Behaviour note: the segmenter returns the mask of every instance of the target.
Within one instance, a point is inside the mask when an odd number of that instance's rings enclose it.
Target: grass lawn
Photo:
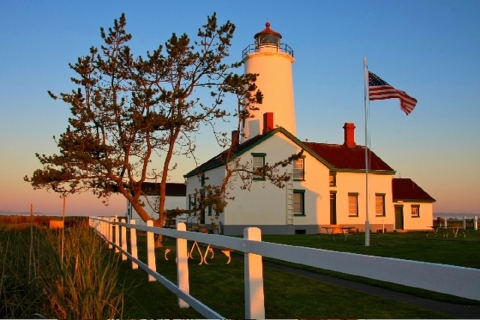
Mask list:
[[[355,253],[420,261],[453,265],[480,269],[480,231],[468,230],[465,239],[460,233],[456,239],[450,234],[448,238],[438,235],[434,238],[431,234],[427,237],[425,232],[390,233],[382,234],[372,233],[370,237],[370,247],[364,247],[364,234],[359,234],[357,241],[352,235],[345,241],[337,239],[337,241],[327,240],[327,235],[263,235],[262,240],[269,242],[278,243],[315,248]]]
[[[327,240],[327,235],[263,235],[263,240],[269,242],[337,251],[371,255],[452,265],[480,269],[480,231],[469,230],[465,238],[461,235],[453,239],[450,234],[448,238],[438,235],[434,238],[431,234],[427,237],[425,232],[371,234],[370,241],[371,247],[364,247],[364,234],[360,234],[357,240],[351,236],[347,241],[339,240],[335,241]],[[464,299],[458,297],[400,285],[373,280],[356,276],[352,276],[336,272],[286,262],[272,259],[266,259],[274,262],[305,269],[323,274],[385,288],[428,299],[446,302],[470,305],[480,305],[480,301]]]
[[[293,274],[264,267],[264,278],[266,318],[449,318],[450,316],[441,313],[363,293]],[[480,232],[470,231],[465,238],[426,237],[425,233],[385,234],[371,234],[371,247],[360,246],[363,241],[363,233],[356,242],[353,237],[346,241],[329,241],[325,235],[266,235],[262,237],[264,241],[324,249],[455,265],[476,268],[480,268]],[[198,265],[198,257],[189,263],[190,277],[190,293],[195,297],[225,317],[230,318],[244,318],[244,308],[243,262],[241,257],[232,260],[231,264],[226,265],[227,258],[220,253],[216,253],[216,257],[207,265]],[[123,262],[121,276],[128,284],[136,286],[135,290],[127,299],[125,317],[133,318],[148,317],[175,318],[197,318],[201,316],[192,309],[179,309],[175,296],[158,283],[148,282],[146,273],[142,270],[131,270],[131,262]],[[416,289],[369,280],[303,266],[296,266],[318,272],[367,283],[443,301],[470,304],[480,304],[480,302],[463,299]],[[169,255],[171,259],[166,262],[163,257],[164,248],[156,251],[157,259],[157,271],[176,283],[176,265],[173,252]],[[146,263],[145,237],[138,237],[139,247],[139,258]],[[171,240],[165,244],[172,247],[175,243]]]

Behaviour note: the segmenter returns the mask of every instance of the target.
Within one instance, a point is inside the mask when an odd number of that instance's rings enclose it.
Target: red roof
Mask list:
[[[262,31],[257,33],[254,37],[255,39],[261,35],[267,34],[271,34],[276,36],[280,38],[282,38],[281,34],[271,29],[270,28],[270,24],[268,21],[266,24],[266,28]]]
[[[434,202],[437,201],[433,198],[413,181],[409,178],[394,178],[392,182],[393,200],[394,201],[402,200],[413,201]]]
[[[349,147],[344,145],[309,142],[302,142],[319,156],[332,165],[337,169],[342,169],[365,170],[365,147],[361,146]],[[393,169],[373,152],[369,151],[370,163],[369,170],[376,171],[395,171]]]
[[[333,170],[365,170],[365,148],[362,146],[349,147],[344,145],[308,142],[301,142],[282,127],[280,127],[261,135],[258,135],[235,147],[232,153],[238,157],[246,151],[255,146],[279,132],[283,133],[303,149],[308,148],[311,153],[320,161]],[[226,152],[222,152],[183,176],[188,177],[199,174],[225,164]],[[369,150],[370,158],[370,165],[369,170],[374,171],[382,171],[393,175],[395,171],[374,153]]]
[[[166,183],[166,195],[169,196],[186,196],[186,185],[183,183]],[[160,187],[160,183],[146,182],[145,181],[142,185],[142,191],[144,195],[159,195]]]

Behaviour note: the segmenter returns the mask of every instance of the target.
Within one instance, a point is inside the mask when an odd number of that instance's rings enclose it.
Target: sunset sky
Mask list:
[[[58,195],[41,190],[34,191],[22,178],[40,167],[35,152],[49,155],[58,151],[52,137],[58,136],[65,131],[70,113],[68,104],[50,99],[47,90],[58,93],[77,89],[69,80],[74,75],[67,65],[88,54],[90,46],[101,46],[100,27],[111,28],[114,19],[125,13],[127,18],[127,31],[134,35],[130,45],[134,54],[144,56],[165,42],[173,33],[187,33],[193,38],[208,16],[216,11],[220,22],[231,21],[237,26],[231,50],[230,62],[241,60],[242,49],[253,42],[254,34],[264,29],[268,20],[272,29],[282,34],[282,41],[293,48],[296,61],[293,65],[297,129],[298,139],[318,142],[343,143],[343,123],[355,122],[357,144],[364,145],[363,58],[367,59],[370,70],[396,88],[405,91],[419,101],[416,108],[408,117],[402,112],[397,99],[371,102],[369,125],[372,150],[397,171],[396,177],[410,178],[436,199],[433,212],[464,213],[480,213],[480,20],[480,1],[469,0],[341,1],[156,1],[37,1],[1,0],[0,8],[0,211],[27,212],[32,203],[35,211],[47,214],[61,214],[62,203]],[[107,207],[92,195],[72,195],[67,201],[67,215],[125,214],[126,201],[114,196]],[[218,150],[206,129],[197,140],[200,161],[207,161]],[[177,159],[179,167],[172,176],[171,182],[184,182],[183,174],[193,169],[193,161],[185,159]],[[220,125],[221,130],[233,130],[227,125]],[[153,161],[152,166],[160,168],[160,161]]]

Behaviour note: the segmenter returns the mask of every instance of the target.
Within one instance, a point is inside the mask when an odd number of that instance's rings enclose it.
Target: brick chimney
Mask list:
[[[344,131],[344,145],[350,147],[355,147],[356,145],[355,140],[354,129],[356,128],[354,124],[355,123],[345,123],[344,127],[343,125]]]
[[[263,114],[263,131],[262,133],[264,134],[274,129],[274,123],[273,116],[273,112],[268,112]]]

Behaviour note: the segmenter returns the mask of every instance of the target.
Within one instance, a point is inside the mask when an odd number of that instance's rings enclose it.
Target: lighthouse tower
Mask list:
[[[293,57],[293,50],[287,45],[280,42],[282,37],[280,33],[276,32],[270,28],[270,23],[266,22],[266,29],[254,35],[255,43],[247,47],[242,54],[245,65],[245,73],[249,73],[260,74],[257,78],[256,84],[264,96],[263,103],[257,106],[260,110],[250,111],[254,118],[248,118],[243,125],[241,137],[241,142],[245,141],[259,134],[264,133],[264,126],[263,115],[266,113],[273,113],[273,128],[281,126],[296,136],[296,129],[294,99],[292,69],[292,64],[295,60]]]

